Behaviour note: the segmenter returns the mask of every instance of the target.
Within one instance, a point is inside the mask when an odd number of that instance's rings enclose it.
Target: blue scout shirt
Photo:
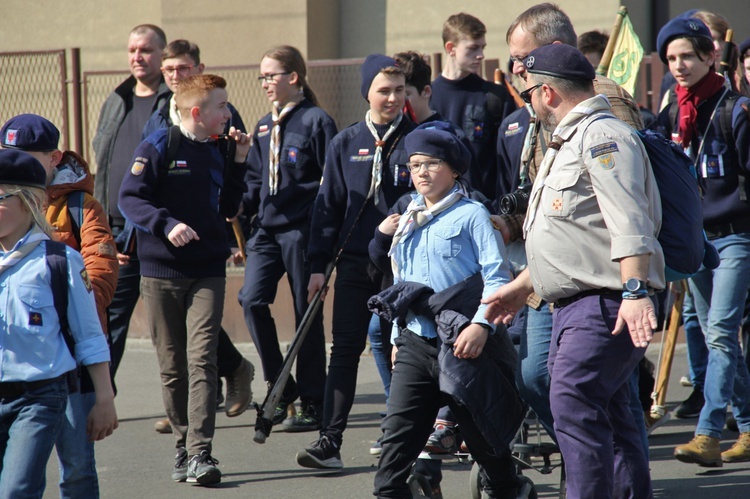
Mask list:
[[[51,276],[46,262],[45,251],[46,242],[44,240],[19,262],[0,274],[0,382],[25,381],[36,381],[54,378],[74,369],[77,363],[87,365],[110,361],[109,348],[97,315],[92,288],[85,274],[83,260],[78,252],[66,246],[68,266],[68,318],[71,332],[75,340],[76,360],[72,358],[62,335],[51,289]],[[28,233],[16,246],[20,245],[27,239]],[[0,259],[7,254],[0,249]]]

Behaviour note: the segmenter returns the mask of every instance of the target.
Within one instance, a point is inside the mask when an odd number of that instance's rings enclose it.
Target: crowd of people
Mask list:
[[[691,275],[684,313],[693,391],[674,416],[699,418],[693,440],[674,449],[675,459],[705,467],[750,461],[750,377],[748,367],[747,299],[750,274],[750,208],[745,177],[750,174],[750,105],[744,71],[750,60],[750,39],[721,62],[727,20],[707,11],[689,11],[669,21],[658,33],[657,52],[668,69],[659,116],[640,108],[624,88],[594,71],[608,38],[596,31],[578,37],[569,18],[558,6],[544,2],[522,12],[508,27],[509,69],[524,91],[481,78],[486,26],[470,13],[452,14],[443,25],[444,68],[435,80],[421,53],[370,54],[361,65],[361,94],[368,107],[361,121],[341,130],[316,100],[301,51],[287,44],[271,48],[261,57],[259,83],[272,109],[249,130],[230,101],[225,79],[205,72],[197,44],[184,39],[170,41],[157,25],[135,26],[127,40],[131,75],[111,93],[102,107],[93,143],[97,165],[95,179],[81,155],[58,149],[60,130],[44,117],[27,113],[10,118],[0,129],[0,497],[42,497],[48,457],[57,448],[61,498],[99,497],[94,444],[117,429],[115,380],[136,301],[141,296],[158,361],[165,415],[154,430],[174,434],[175,462],[166,468],[174,481],[214,486],[223,478],[212,446],[218,407],[224,402],[227,417],[240,416],[251,402],[255,367],[238,352],[222,325],[227,259],[239,259],[231,226],[247,234],[244,284],[237,297],[270,390],[284,360],[271,310],[280,280],[287,275],[298,328],[314,294],[327,294],[327,276],[335,264],[331,345],[327,363],[322,311],[314,315],[271,422],[288,432],[318,431],[318,439],[295,455],[300,467],[340,470],[344,435],[356,393],[358,364],[369,338],[387,398],[380,434],[370,453],[380,457],[373,492],[378,498],[412,498],[408,480],[414,469],[427,478],[434,498],[442,498],[440,460],[419,459],[421,453],[453,454],[462,444],[478,464],[483,498],[528,497],[530,483],[517,477],[510,446],[530,407],[564,458],[567,496],[572,498],[651,497],[647,435],[667,419],[653,420],[639,398],[640,367],[656,327],[667,283],[660,231],[663,223],[660,191],[639,131],[646,125],[676,143],[693,164],[702,193],[703,231],[719,258]],[[725,422],[740,431],[738,441],[723,453],[719,446]]]

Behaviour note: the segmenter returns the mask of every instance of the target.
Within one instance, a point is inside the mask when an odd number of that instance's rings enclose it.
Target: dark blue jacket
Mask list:
[[[479,190],[489,198],[493,200],[496,181],[496,164],[495,153],[498,128],[504,118],[516,109],[515,103],[503,87],[485,80],[473,73],[460,80],[448,80],[441,75],[432,82],[432,95],[430,106],[437,111],[447,120],[455,124],[462,129],[471,143],[476,163],[472,165],[466,177],[472,187]]]
[[[297,105],[281,124],[282,142],[279,165],[279,181],[277,195],[269,196],[269,169],[270,141],[273,125],[271,112],[257,123],[253,136],[253,145],[248,156],[247,192],[243,198],[244,213],[249,216],[257,213],[256,224],[266,228],[277,228],[301,222],[309,223],[313,204],[320,185],[327,147],[337,132],[335,123],[325,111],[305,99]]]
[[[750,187],[747,177],[750,173],[750,119],[748,113],[750,101],[747,97],[739,97],[732,110],[732,132],[733,144],[728,144],[721,129],[721,115],[724,104],[720,101],[724,88],[698,106],[697,128],[700,133],[693,140],[691,145],[692,157],[696,157],[705,131],[705,139],[703,152],[696,166],[704,184],[703,208],[704,228],[709,233],[717,230],[724,224],[743,224],[747,227],[739,232],[750,232],[750,205],[747,200]],[[665,136],[669,138],[676,127],[669,119],[669,109],[677,103],[672,103],[663,109],[659,116],[657,130]],[[713,110],[718,105],[713,121],[709,123]]]
[[[375,140],[364,122],[360,122],[345,129],[335,136],[328,147],[324,172],[314,207],[308,253],[312,273],[323,273],[333,258],[334,252],[343,245],[345,238],[352,232],[343,251],[352,255],[367,256],[369,242],[376,227],[386,216],[390,207],[404,194],[413,190],[410,174],[406,165],[408,161],[403,139],[415,126],[409,119],[403,119],[398,128],[388,139],[384,147],[382,178],[377,207],[372,200],[365,201],[370,187]],[[368,202],[355,226],[355,220],[365,202]]]
[[[525,107],[515,111],[506,118],[502,123],[499,130],[497,140],[497,167],[496,198],[492,200],[497,204],[499,198],[516,190],[520,183],[520,166],[524,143],[530,120],[529,113]]]

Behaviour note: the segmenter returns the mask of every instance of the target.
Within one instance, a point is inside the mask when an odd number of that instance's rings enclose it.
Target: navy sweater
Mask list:
[[[334,251],[341,247],[365,201],[370,187],[373,155],[375,150],[375,140],[363,121],[347,128],[335,136],[328,147],[323,177],[314,207],[308,255],[312,273],[323,273],[327,265],[333,259]],[[389,137],[384,147],[382,177],[379,195],[379,203],[376,207],[373,200],[369,200],[344,249],[346,253],[362,256],[368,255],[368,244],[376,227],[387,215],[389,208],[404,194],[412,190],[411,177],[406,166],[408,161],[403,139],[415,126],[410,120],[403,119],[397,130]]]
[[[697,154],[705,130],[706,137],[702,156],[696,164],[700,176],[702,172],[704,162],[708,164],[707,173],[703,174],[704,190],[703,202],[704,228],[710,231],[718,231],[723,224],[739,224],[748,227],[741,232],[750,232],[750,205],[747,198],[750,193],[750,183],[746,177],[750,174],[750,130],[748,112],[750,101],[747,97],[740,97],[735,104],[732,114],[732,134],[735,144],[726,144],[720,125],[722,102],[716,112],[713,122],[709,123],[710,117],[724,90],[722,89],[716,94],[699,105],[697,127],[699,135],[693,139],[691,146],[693,157]],[[676,127],[669,121],[669,108],[677,103],[672,103],[659,114],[657,130],[668,138]]]
[[[458,80],[449,80],[440,75],[432,84],[431,108],[438,112],[447,120],[455,124],[462,129],[471,143],[476,163],[473,163],[466,177],[472,187],[479,190],[490,199],[495,198],[496,172],[496,149],[497,131],[503,119],[516,109],[515,103],[503,87],[487,81],[474,74]]]
[[[138,254],[141,265],[141,276],[168,279],[218,277],[225,277],[225,260],[231,254],[227,238],[225,219],[236,215],[245,189],[244,178],[246,167],[244,163],[233,163],[227,176],[224,172],[224,161],[215,142],[195,142],[182,135],[174,163],[165,166],[167,135],[167,128],[155,132],[140,144],[135,151],[133,165],[124,177],[119,196],[119,209],[138,230]],[[178,223],[184,223],[194,229],[200,238],[178,248],[168,241],[167,235]]]
[[[282,140],[279,163],[279,181],[277,195],[269,196],[269,171],[270,141],[273,125],[271,113],[262,118],[256,126],[253,136],[253,145],[248,157],[248,172],[246,178],[248,190],[243,199],[245,215],[257,214],[256,223],[265,228],[277,228],[301,222],[309,223],[313,204],[319,187],[325,161],[325,155],[328,145],[337,132],[334,121],[326,112],[305,99],[294,108],[281,124]]]
[[[504,195],[514,192],[520,184],[520,178],[521,158],[525,139],[530,121],[530,115],[525,107],[517,110],[509,115],[502,123],[498,132],[497,145],[497,175],[495,204]]]

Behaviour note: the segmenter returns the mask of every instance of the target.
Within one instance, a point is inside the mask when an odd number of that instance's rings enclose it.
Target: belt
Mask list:
[[[62,375],[57,377],[49,379],[27,382],[20,381],[12,382],[0,382],[0,397],[4,398],[17,397],[29,392],[53,383],[62,379],[67,375]]]
[[[618,291],[609,289],[594,289],[581,292],[569,297],[562,298],[554,302],[554,308],[561,308],[569,305],[583,298],[591,296],[604,296],[622,298],[622,291]]]
[[[743,220],[738,222],[714,225],[705,228],[706,235],[709,240],[727,236],[730,235],[740,233],[750,232],[750,220]]]

